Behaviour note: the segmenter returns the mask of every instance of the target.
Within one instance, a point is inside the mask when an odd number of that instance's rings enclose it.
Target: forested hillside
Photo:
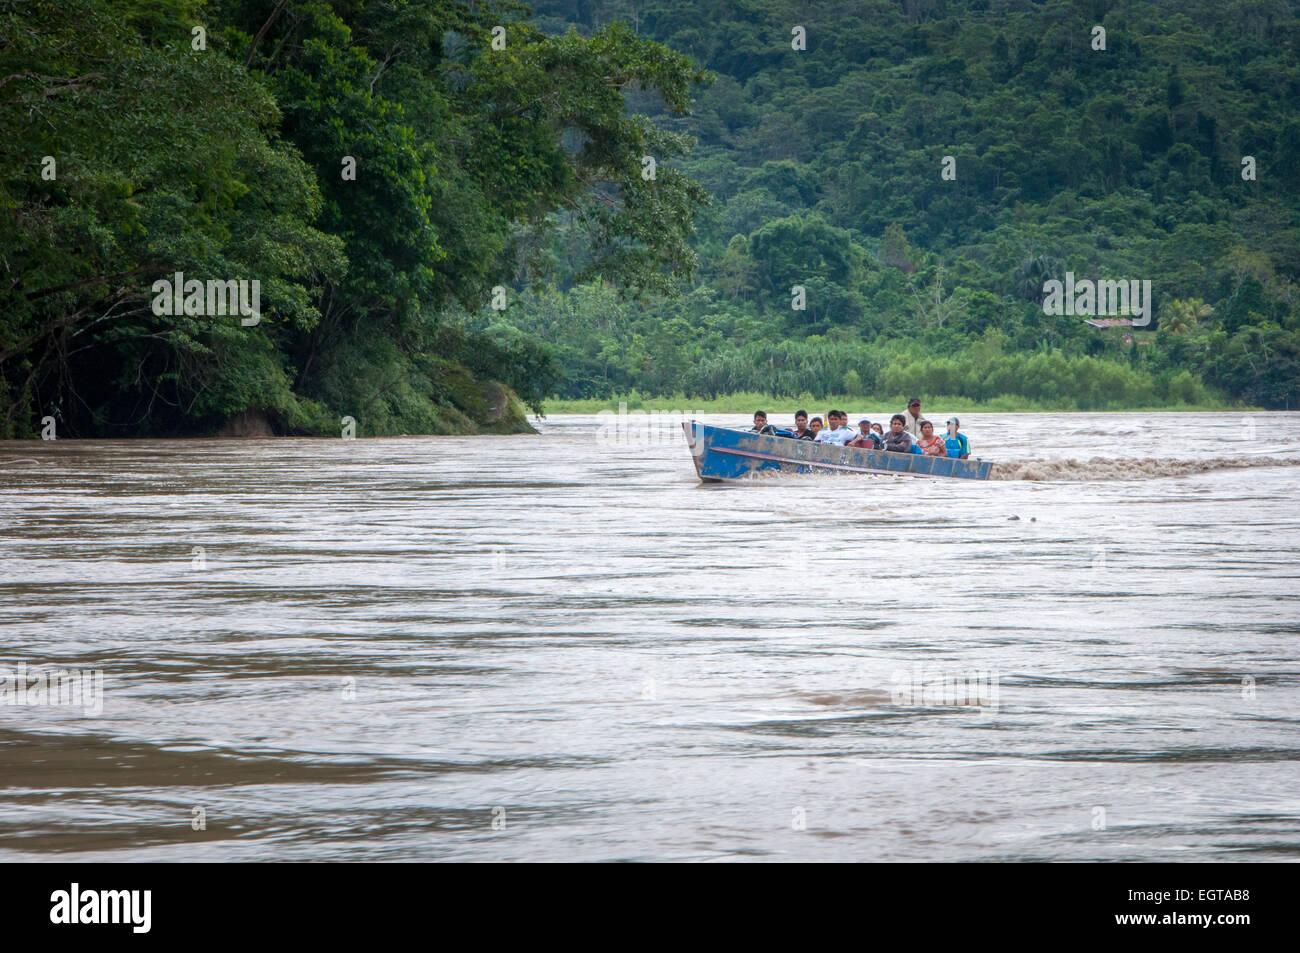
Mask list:
[[[698,219],[699,272],[677,300],[621,300],[612,288],[576,277],[585,262],[581,223],[563,219],[550,251],[557,278],[523,272],[518,305],[477,319],[503,339],[515,327],[553,346],[566,397],[674,393],[705,397],[741,390],[778,394],[1020,396],[1041,406],[1096,408],[1230,401],[1280,408],[1300,406],[1300,25],[1295,4],[1274,0],[1164,0],[1148,3],[1005,0],[691,0],[537,0],[535,23],[553,33],[623,22],[719,74],[688,118],[669,117],[647,96],[630,98],[664,128],[699,139],[688,158],[660,162],[701,181],[714,201]],[[1044,281],[1068,272],[1080,279],[1150,279],[1155,303],[1149,328],[1100,330],[1073,315],[1048,316],[1040,306]],[[805,288],[806,308],[791,308],[794,285]],[[806,50],[793,50],[798,26],[806,33]]]
[[[52,419],[61,436],[209,433],[252,425],[281,433],[337,434],[344,415],[364,434],[508,430],[526,426],[518,400],[677,394],[702,398],[744,391],[780,395],[949,396],[1062,409],[1241,403],[1279,408],[1300,406],[1300,19],[1284,0],[1038,3],[1027,0],[539,0],[534,6],[454,0],[0,0],[0,436],[34,436]],[[1154,303],[1149,327],[1101,329],[1042,309],[1045,281],[1074,278],[1150,281]],[[183,306],[161,314],[154,283],[180,274],[186,282],[259,280],[261,309],[255,320]]]
[[[641,155],[679,156],[681,138],[624,108],[623,88],[654,90],[661,111],[683,111],[702,73],[688,61],[617,24],[553,39],[538,33],[519,4],[442,0],[0,0],[0,435],[112,436],[208,433],[233,426],[339,435],[342,417],[352,417],[358,434],[463,432],[528,427],[512,390],[537,407],[556,374],[546,350],[522,336],[480,335],[446,319],[451,307],[478,308],[517,274],[520,255],[560,208],[586,221],[590,273],[629,289],[663,290],[692,271],[691,214],[704,198],[698,186],[668,168],[651,190],[639,174]],[[225,283],[258,281],[258,307],[225,314]],[[153,284],[175,276],[177,309]]]

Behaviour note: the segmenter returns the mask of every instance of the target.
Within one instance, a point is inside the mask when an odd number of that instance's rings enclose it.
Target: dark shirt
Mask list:
[[[893,452],[910,453],[912,446],[912,435],[905,430],[898,434],[894,434],[892,430],[886,433],[883,443],[883,450]]]

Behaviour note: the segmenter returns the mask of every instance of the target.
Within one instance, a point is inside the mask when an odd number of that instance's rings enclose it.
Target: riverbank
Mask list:
[[[689,413],[751,413],[761,408],[771,413],[803,408],[813,415],[823,414],[831,407],[845,409],[849,414],[868,413],[901,412],[911,395],[875,396],[836,395],[817,397],[811,395],[787,396],[742,392],[708,399],[676,395],[653,397],[640,395],[635,392],[623,397],[583,399],[549,399],[544,404],[544,414],[594,414],[604,410],[617,411],[621,402],[630,410],[656,410]],[[922,395],[923,407],[932,414],[963,413],[1122,412],[1129,413],[1171,412],[1241,413],[1264,412],[1263,408],[1245,405],[1217,404],[1184,404],[1142,407],[1107,406],[1091,409],[1079,408],[1073,400],[1035,401],[1013,396],[982,401],[961,397]]]

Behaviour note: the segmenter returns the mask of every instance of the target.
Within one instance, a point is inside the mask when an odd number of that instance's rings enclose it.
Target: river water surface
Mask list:
[[[596,417],[549,417],[540,436],[323,440],[61,441],[0,445],[0,669],[103,672],[102,707],[17,703],[15,674],[0,705],[0,860],[1294,860],[1300,856],[1300,466],[1300,415],[970,415],[962,419],[977,456],[1009,463],[992,482],[837,476],[706,488],[697,481],[681,431],[629,446],[598,439]],[[1241,468],[1165,463],[1211,457],[1254,464]],[[708,416],[706,421],[739,426],[743,416]]]

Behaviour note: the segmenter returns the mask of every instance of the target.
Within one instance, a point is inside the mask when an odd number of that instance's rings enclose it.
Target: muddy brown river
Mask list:
[[[990,482],[826,476],[707,488],[697,481],[680,429],[621,443],[602,438],[598,417],[548,417],[539,437],[17,442],[0,448],[0,860],[1295,860],[1300,854],[1300,414],[962,414],[976,456],[1000,462]],[[739,426],[745,415],[704,415],[708,422]],[[768,408],[780,424],[794,409]]]

